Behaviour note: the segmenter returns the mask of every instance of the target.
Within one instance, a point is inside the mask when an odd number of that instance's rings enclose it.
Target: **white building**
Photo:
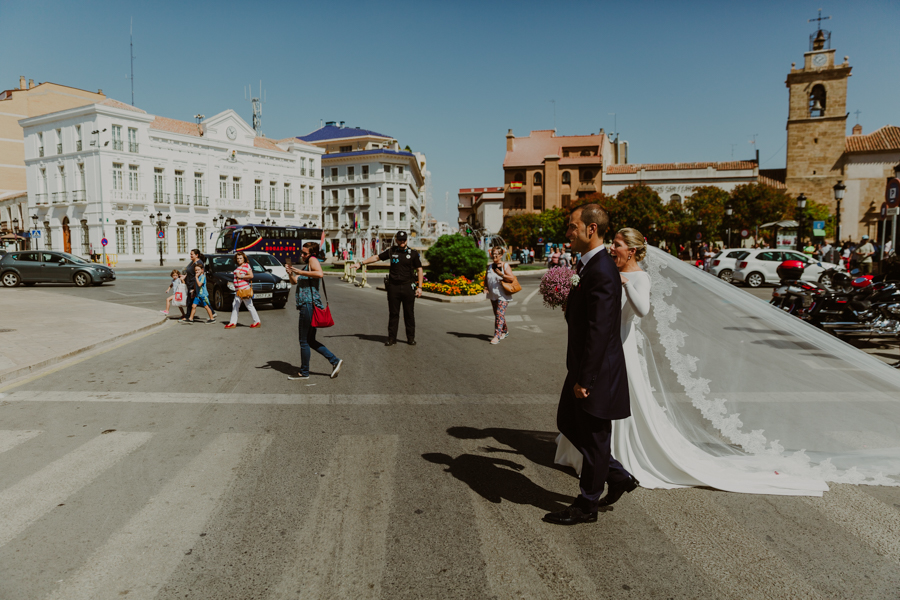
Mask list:
[[[727,162],[675,163],[643,164],[610,164],[604,169],[602,179],[602,193],[612,196],[632,185],[641,184],[647,185],[658,193],[665,204],[672,202],[683,202],[692,195],[695,189],[704,186],[713,186],[729,192],[740,184],[765,183],[783,189],[785,185],[760,176],[756,161],[733,161]]]
[[[256,136],[254,130],[231,109],[198,123],[159,117],[109,98],[101,102],[18,121],[25,134],[25,158],[30,214],[39,216],[40,247],[82,254],[99,253],[104,234],[109,241],[106,251],[120,261],[147,261],[159,256],[160,245],[166,259],[184,259],[192,247],[211,252],[216,231],[228,218],[244,224],[274,221],[280,225],[321,224],[320,180],[319,173],[322,150],[293,138],[276,141]],[[157,227],[150,217],[160,215],[166,230],[164,239],[158,242]]]
[[[355,257],[364,258],[386,246],[398,231],[407,231],[413,239],[420,231],[423,218],[425,155],[399,149],[397,139],[375,132],[328,122],[325,126],[298,139],[314,145],[326,151],[322,160],[322,197],[326,235],[332,243],[332,252],[335,248],[352,250]]]

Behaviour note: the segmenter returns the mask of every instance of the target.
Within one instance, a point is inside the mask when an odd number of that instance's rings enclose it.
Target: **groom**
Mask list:
[[[609,224],[608,214],[599,205],[589,204],[575,210],[570,216],[566,236],[571,241],[572,250],[583,254],[577,266],[578,284],[572,288],[568,297],[565,315],[568,326],[567,375],[558,406],[557,423],[559,429],[584,456],[580,480],[580,492],[573,505],[564,510],[546,514],[544,520],[551,523],[569,525],[596,521],[599,505],[608,506],[637,487],[638,483],[611,455],[611,420],[630,417],[629,393],[621,333],[621,304],[622,286],[619,271],[602,243]],[[600,497],[607,482],[609,490],[601,503]]]

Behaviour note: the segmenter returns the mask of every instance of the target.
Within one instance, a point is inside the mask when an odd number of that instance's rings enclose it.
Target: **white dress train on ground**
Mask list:
[[[732,492],[761,494],[821,496],[829,488],[824,480],[786,475],[765,467],[752,456],[714,456],[692,443],[675,427],[657,401],[638,350],[638,338],[641,334],[636,325],[639,319],[648,315],[651,308],[650,295],[651,277],[644,271],[622,273],[629,281],[624,287],[621,323],[621,334],[628,377],[632,417],[612,422],[612,455],[639,480],[642,487],[667,489],[683,487],[705,486]],[[573,467],[580,473],[582,456],[564,436],[559,434],[555,463]]]

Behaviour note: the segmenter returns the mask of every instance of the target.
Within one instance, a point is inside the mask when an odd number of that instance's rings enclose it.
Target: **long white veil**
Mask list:
[[[651,314],[641,320],[637,345],[656,398],[676,428],[691,442],[714,456],[730,456],[762,469],[833,482],[900,486],[900,373],[880,361],[749,294],[653,247],[641,267],[652,276]]]

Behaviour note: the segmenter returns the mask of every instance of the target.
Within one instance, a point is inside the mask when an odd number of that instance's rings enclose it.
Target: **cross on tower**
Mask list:
[[[859,116],[861,113],[861,111],[857,109],[854,113],[856,115],[857,121],[857,125],[859,122]]]
[[[820,16],[822,12],[822,8],[818,9],[818,18],[814,19],[809,19],[808,22],[811,22],[816,21],[817,23],[817,31],[822,29],[821,27],[821,23],[822,21],[831,19],[831,16],[825,17]]]

